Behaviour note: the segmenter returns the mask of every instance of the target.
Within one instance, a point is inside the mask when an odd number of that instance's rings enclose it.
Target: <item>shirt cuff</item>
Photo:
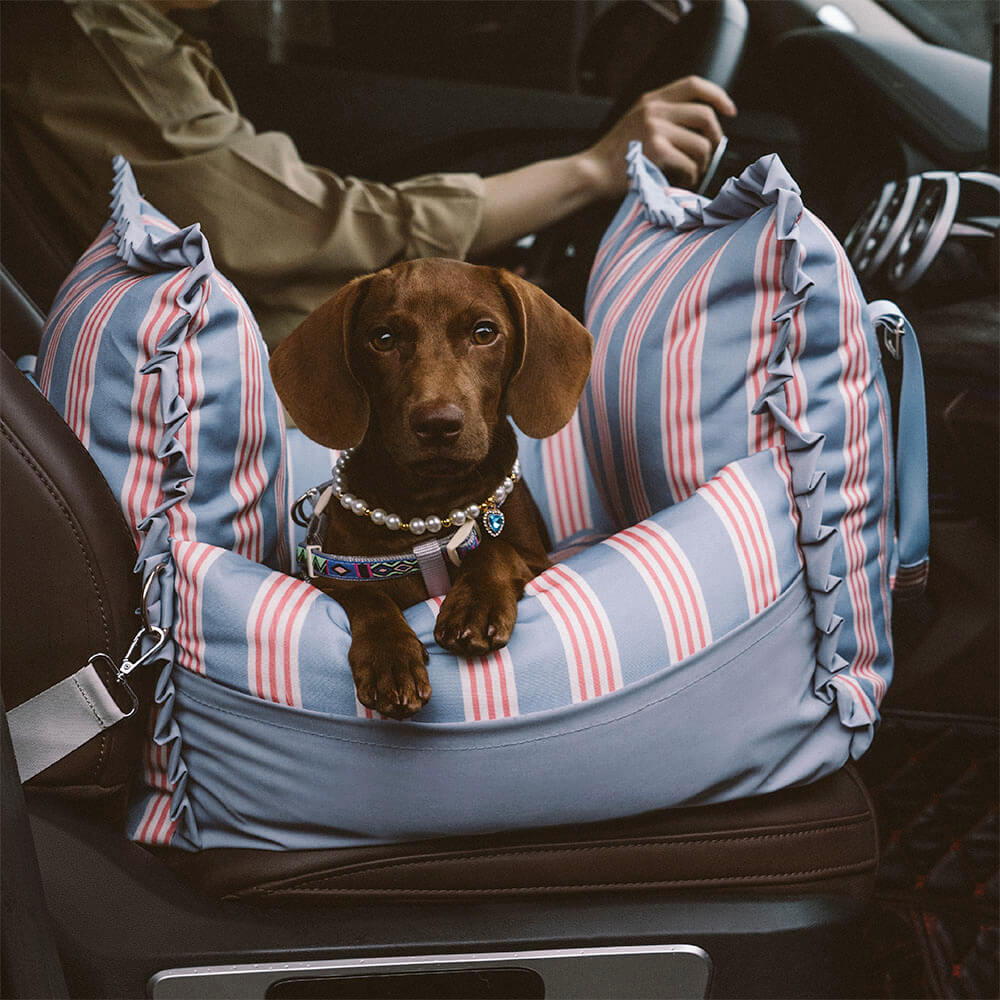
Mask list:
[[[470,173],[451,173],[426,175],[393,185],[408,216],[407,239],[403,254],[404,258],[441,257],[464,259],[480,227],[483,212],[484,182],[481,176]]]

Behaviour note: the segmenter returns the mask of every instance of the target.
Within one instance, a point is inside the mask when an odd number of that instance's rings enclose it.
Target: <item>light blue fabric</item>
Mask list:
[[[128,162],[116,156],[109,223],[83,255],[58,292],[45,325],[35,372],[42,390],[85,445],[121,503],[139,548],[138,564],[144,579],[166,557],[171,537],[205,538],[275,567],[291,568],[285,441],[282,412],[267,371],[267,351],[249,307],[228,280],[215,270],[207,241],[197,225],[180,229],[141,197]],[[159,582],[153,584],[153,604],[158,602]]]
[[[175,676],[174,717],[183,734],[188,778],[176,846],[307,849],[356,845],[608,819],[665,806],[723,801],[812,781],[839,768],[848,757],[849,734],[806,682],[813,626],[809,595],[801,575],[768,611],[700,654],[610,695],[535,716],[474,724],[426,725],[338,717],[273,705],[182,670]]]
[[[926,566],[929,558],[930,526],[928,495],[928,454],[924,384],[920,350],[914,330],[897,305],[887,299],[871,303],[870,309],[875,323],[890,338],[894,336],[898,324],[902,369],[896,450],[897,522],[897,552],[899,569],[903,572]]]
[[[753,697],[768,704],[767,715],[752,705],[753,724],[772,750],[786,739],[809,744],[819,725],[824,743],[790,768],[770,769],[785,753],[767,762],[733,757],[740,778],[711,777],[685,759],[681,773],[664,757],[656,790],[624,779],[615,794],[593,796],[589,768],[579,769],[576,787],[565,792],[585,802],[588,818],[611,817],[658,807],[773,788],[807,760],[812,777],[840,765],[851,743],[850,729],[819,722],[831,714],[829,655],[815,641],[827,578],[821,567],[832,537],[799,515],[810,494],[797,497],[783,456],[770,449],[735,463],[686,501],[558,563],[528,585],[510,645],[487,657],[466,659],[441,650],[432,638],[441,599],[430,599],[407,610],[405,616],[430,655],[431,701],[410,722],[384,722],[358,704],[347,658],[352,636],[343,608],[305,581],[296,580],[206,543],[178,541],[172,545],[176,592],[172,655],[175,667],[162,675],[156,696],[161,707],[145,770],[145,789],[133,804],[128,829],[137,840],[197,849],[210,845],[245,844],[252,810],[233,786],[259,799],[259,841],[316,846],[409,836],[411,828],[440,835],[471,830],[450,804],[426,797],[422,814],[409,816],[409,799],[389,796],[367,811],[367,826],[354,813],[325,833],[329,812],[298,836],[282,819],[315,796],[316,780],[304,741],[282,741],[265,725],[256,735],[279,782],[260,777],[260,759],[246,752],[256,719],[285,719],[284,725],[350,744],[370,724],[376,742],[395,732],[446,759],[455,733],[466,750],[493,748],[498,730],[533,748],[518,765],[556,774],[583,749],[563,736],[580,706],[627,697],[630,706],[690,687],[673,725],[694,717],[706,732],[737,732],[742,724],[742,696],[720,704],[693,691],[703,680],[702,664],[772,657],[753,641],[778,604],[801,609],[809,628],[779,624],[785,661],[795,664],[800,678],[790,689],[778,681]],[[568,822],[560,799],[547,792],[522,816],[495,802],[494,814],[511,827],[532,825],[544,809],[550,822]],[[212,689],[231,693],[240,705],[265,705],[263,717],[246,707],[241,723],[215,708],[200,717]],[[603,738],[627,756],[634,710],[601,721]],[[473,780],[472,771],[441,780],[440,794],[466,802],[480,793],[452,782]],[[814,482],[815,448],[793,464],[804,484]],[[235,729],[246,724],[245,744],[225,749]],[[385,768],[409,767],[382,750],[377,759]],[[803,546],[819,549],[803,573]],[[390,788],[396,779],[385,773],[376,786]],[[267,815],[282,829],[265,835]],[[803,715],[800,702],[808,695],[811,710]]]
[[[631,189],[598,249],[587,294],[586,321],[595,337],[594,364],[581,404],[583,438],[594,479],[615,526],[621,527],[687,497],[726,464],[766,447],[783,447],[804,500],[803,523],[814,539],[803,548],[816,589],[820,663],[817,692],[836,701],[843,723],[856,729],[853,753],[858,757],[869,745],[892,674],[891,587],[896,565],[894,461],[890,407],[873,317],[842,247],[826,226],[804,206],[800,190],[777,156],[765,156],[728,181],[712,200],[672,187],[634,143],[628,154]],[[907,493],[901,506],[900,537],[918,560],[925,556],[927,504],[923,399],[918,366],[909,365],[901,398],[907,435],[898,452]],[[808,456],[809,478],[794,465]],[[906,347],[915,350],[915,336],[908,328]],[[898,583],[908,573],[900,564]]]

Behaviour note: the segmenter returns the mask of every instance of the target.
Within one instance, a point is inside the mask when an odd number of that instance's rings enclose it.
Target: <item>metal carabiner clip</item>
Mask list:
[[[136,669],[149,663],[160,651],[165,646],[167,639],[167,631],[159,626],[151,625],[140,630],[134,638],[128,651],[122,661],[121,666],[117,668],[116,679],[122,682]],[[154,636],[154,642],[145,652],[141,652],[144,641],[149,636]]]
[[[155,566],[146,579],[143,585],[139,612],[144,630],[149,631],[157,627],[152,625],[149,616],[149,597],[153,582],[159,578],[166,568],[166,563],[162,562]]]
[[[127,685],[125,679],[136,669],[150,662],[165,646],[168,636],[167,630],[158,625],[151,624],[149,612],[149,599],[153,583],[166,568],[166,563],[160,563],[154,568],[145,581],[143,586],[139,611],[142,626],[133,639],[127,652],[122,660],[121,665],[115,668],[117,681]],[[143,652],[142,648],[144,643],[150,636],[153,640],[152,645]]]

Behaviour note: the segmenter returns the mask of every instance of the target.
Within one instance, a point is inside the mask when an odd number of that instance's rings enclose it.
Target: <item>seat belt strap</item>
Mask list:
[[[126,711],[118,706],[91,660],[79,670],[6,713],[21,781],[25,782],[91,739],[133,713],[135,706]]]
[[[27,781],[110,727],[135,714],[139,707],[138,698],[129,683],[129,675],[138,668],[156,661],[169,638],[165,629],[150,622],[148,604],[150,587],[166,566],[161,562],[149,573],[143,586],[141,608],[142,624],[119,666],[107,653],[95,653],[82,668],[14,708],[7,710],[6,715],[21,781]],[[128,698],[128,707],[123,710],[112,692],[112,683]],[[96,667],[102,661],[114,682],[106,682]]]

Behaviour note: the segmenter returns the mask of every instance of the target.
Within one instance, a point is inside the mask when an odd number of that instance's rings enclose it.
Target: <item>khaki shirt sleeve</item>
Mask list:
[[[339,176],[302,163],[287,135],[266,133],[235,139],[206,153],[167,162],[133,160],[133,167],[144,194],[179,225],[201,222],[217,264],[248,297],[271,347],[346,281],[402,259],[427,256],[465,257],[481,218],[482,180],[476,175],[430,175],[390,186]]]
[[[136,120],[128,136],[121,135],[120,150],[131,162],[142,192],[179,226],[199,222],[207,236],[217,265],[236,283],[255,310],[269,344],[274,345],[304,317],[349,279],[402,259],[427,256],[464,257],[480,225],[484,182],[475,174],[433,174],[389,186],[339,175],[303,162],[289,136],[275,132],[258,133],[240,114],[232,95],[203,45],[187,38],[176,25],[145,5],[84,2],[72,5],[73,16],[129,98]]]

